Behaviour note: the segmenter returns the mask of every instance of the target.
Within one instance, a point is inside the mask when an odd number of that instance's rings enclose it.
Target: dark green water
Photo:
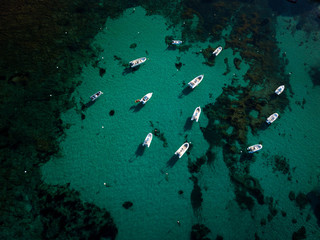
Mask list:
[[[0,44],[1,56],[0,62],[1,106],[0,132],[1,170],[0,233],[1,239],[254,239],[319,239],[319,208],[320,204],[318,159],[319,111],[319,1],[300,1],[293,3],[286,1],[190,1],[158,1],[154,3],[140,1],[103,1],[96,3],[89,1],[56,2],[32,1],[28,3],[17,1],[2,4]],[[96,122],[100,124],[99,102],[90,107],[86,96],[79,94],[99,85],[91,82],[93,78],[121,76],[128,82],[106,83],[103,88],[118,95],[130,96],[136,84],[127,83],[132,80],[139,81],[143,72],[153,78],[166,76],[153,74],[157,70],[169,73],[181,82],[176,89],[177,93],[173,98],[165,87],[168,83],[158,87],[159,81],[151,81],[145,85],[167,92],[166,98],[194,109],[188,102],[193,97],[200,103],[203,111],[198,131],[186,120],[185,108],[163,104],[158,110],[176,113],[173,129],[161,125],[168,116],[161,114],[145,125],[153,132],[156,127],[161,133],[150,148],[158,143],[158,152],[151,155],[152,159],[163,160],[162,164],[143,165],[149,153],[133,146],[137,160],[128,163],[125,154],[121,155],[119,149],[107,150],[97,147],[97,156],[106,155],[109,161],[106,169],[102,162],[94,162],[92,178],[83,177],[72,168],[77,165],[68,154],[68,145],[70,155],[86,148],[79,139],[91,136],[87,130],[96,126],[88,123],[94,112]],[[147,42],[148,38],[128,37],[127,43],[116,31],[106,39],[102,37],[107,28],[118,27],[129,34],[130,24],[135,24],[148,31],[152,32],[153,24],[157,24],[159,37],[163,44],[153,45]],[[186,89],[184,84],[199,71],[209,79],[214,76],[217,82],[212,92],[205,92],[213,85],[203,82],[196,91],[204,94],[197,97]],[[110,101],[115,111],[114,119],[123,113],[118,133],[134,120],[139,121],[139,117],[129,116],[134,112],[142,117],[149,116],[143,109],[128,110]],[[143,54],[147,55],[150,68],[143,66],[135,72],[129,71],[126,65],[134,51],[142,51],[139,44],[144,45]],[[114,170],[109,193],[102,193],[104,186],[90,189],[96,179],[100,182],[99,169]],[[194,142],[184,159],[184,165],[170,157],[171,152],[185,140]],[[260,142],[265,147],[255,155],[245,154],[243,150],[248,146]],[[176,33],[184,43],[181,47],[163,47]],[[172,205],[179,204],[184,211],[169,214],[160,199]],[[266,117],[275,111],[280,114],[280,118],[269,127],[264,124]],[[219,58],[213,58],[211,54],[218,42],[225,47]],[[163,55],[164,69],[157,68],[155,59],[165,49],[168,55]],[[279,84],[285,84],[287,90],[279,97],[271,94]],[[140,181],[145,190],[133,192],[135,180],[140,177],[150,182]],[[96,133],[109,141],[100,143],[112,146],[108,137],[114,127],[106,127],[107,133]],[[141,17],[134,22],[121,21],[142,12]],[[127,170],[125,185],[115,178]],[[66,117],[71,110],[78,121],[73,121]],[[171,67],[180,71],[175,75],[171,74]],[[170,133],[182,138],[170,139]],[[173,62],[165,62],[170,57],[176,58]],[[199,60],[199,65],[192,65],[194,59]],[[104,39],[110,45],[102,46]],[[124,142],[122,137],[113,141]],[[137,126],[136,133],[143,130]],[[168,179],[164,174],[170,170]],[[156,200],[157,195],[166,196]],[[157,101],[156,93],[152,101]],[[137,138],[138,134],[127,138]],[[100,60],[103,53],[106,59]]]

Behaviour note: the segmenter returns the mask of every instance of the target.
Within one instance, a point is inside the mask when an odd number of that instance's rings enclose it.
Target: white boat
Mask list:
[[[189,82],[188,84],[193,90],[198,84],[199,86],[199,83],[203,80],[204,76],[205,75],[200,75],[198,76]]]
[[[150,93],[146,94],[143,98],[136,100],[136,102],[142,102],[140,103],[144,104],[148,101],[149,101],[153,94],[154,93]]]
[[[254,145],[253,145],[247,148],[247,150],[250,152],[248,153],[253,153],[258,151],[262,149],[263,146],[260,144],[256,144]]]
[[[91,100],[94,101],[104,93],[102,91],[98,91],[98,92],[94,94],[91,96],[90,97]]]
[[[218,56],[222,50],[222,47],[220,46],[216,49],[215,50],[213,53],[213,55]]]
[[[285,87],[285,85],[282,85],[278,87],[275,91],[276,94],[279,95],[284,91]]]
[[[146,57],[142,57],[137,59],[136,59],[129,62],[129,63],[132,68],[137,66],[145,62],[146,61]]]
[[[178,155],[180,159],[182,157],[189,147],[189,143],[187,142],[183,144],[175,153],[175,155]]]
[[[151,143],[153,136],[152,132],[151,134],[150,132],[146,137],[142,145],[143,146],[145,146],[149,147]]]
[[[278,113],[274,113],[268,117],[266,121],[269,125],[270,124],[274,122],[279,116],[279,114]]]
[[[198,121],[201,113],[201,109],[200,106],[196,108],[192,116],[191,120],[196,120],[197,123]]]
[[[180,40],[172,40],[172,44],[174,45],[178,45],[182,44],[182,41]]]

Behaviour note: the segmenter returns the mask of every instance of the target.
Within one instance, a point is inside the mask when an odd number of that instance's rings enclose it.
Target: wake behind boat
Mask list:
[[[146,61],[146,57],[143,57],[136,59],[129,62],[131,68],[135,67],[145,62]]]
[[[220,46],[216,49],[215,50],[213,53],[213,55],[218,56],[222,50],[222,47]]]
[[[94,94],[91,96],[90,97],[91,101],[94,101],[102,95],[104,93],[102,91],[98,91],[98,92]]]
[[[198,76],[189,82],[188,85],[193,89],[197,86],[198,86],[201,81],[203,80],[204,76],[205,75],[200,75]]]
[[[151,143],[153,136],[152,132],[151,134],[150,132],[146,137],[142,145],[143,146],[145,146],[149,147]]]
[[[138,99],[134,102],[142,102],[140,103],[144,104],[148,101],[149,101],[153,94],[154,93],[150,93],[146,94],[143,98],[139,99]]]
[[[253,145],[247,148],[247,150],[250,152],[248,153],[253,153],[258,151],[262,149],[263,146],[260,144],[256,144],[254,145]]]
[[[284,91],[285,87],[285,85],[282,85],[278,87],[275,91],[276,94],[279,95]]]
[[[201,109],[200,106],[196,108],[192,116],[191,120],[196,120],[197,123],[198,121],[201,113]]]
[[[172,40],[172,45],[178,45],[182,44],[182,41],[180,40]]]
[[[183,144],[175,153],[175,155],[178,155],[180,159],[188,149],[189,147],[189,143],[187,142]]]
[[[279,116],[279,114],[278,113],[274,113],[268,117],[266,121],[269,125],[270,124],[274,122]]]

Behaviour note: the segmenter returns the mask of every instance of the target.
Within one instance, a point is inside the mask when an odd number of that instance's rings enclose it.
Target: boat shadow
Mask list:
[[[129,160],[130,163],[134,162],[134,160],[135,160],[139,157],[140,157],[144,154],[146,147],[142,146],[142,144],[139,144],[135,152],[135,158],[134,156],[130,158],[132,159]]]
[[[166,166],[168,169],[170,167],[171,168],[176,164],[179,159],[178,155],[175,154],[167,161]]]
[[[142,146],[142,144],[139,144],[139,145],[135,153],[136,156],[139,157],[137,156],[142,156],[143,155],[146,148],[147,147]]]
[[[192,91],[192,90],[188,85],[186,88],[185,87],[181,93],[180,92],[179,98],[183,98],[181,97],[185,96],[189,95]]]
[[[167,45],[169,46],[165,49],[168,50],[172,50],[170,51],[177,50],[177,46],[175,45]]]
[[[92,106],[95,102],[96,101],[91,101],[87,102],[85,105],[84,103],[84,108],[88,108]]]
[[[259,130],[265,130],[269,128],[270,126],[270,124],[268,124],[265,122],[263,122],[260,127]]]
[[[139,69],[140,67],[140,65],[137,66],[133,68],[129,66],[124,69],[122,73],[122,75],[126,75],[132,73],[133,73]]]
[[[190,117],[188,117],[185,123],[184,127],[184,131],[190,130],[192,128],[193,122]]]
[[[142,109],[144,105],[141,103],[140,103],[136,105],[133,105],[128,109],[131,110],[134,112],[137,112],[141,110]]]
[[[251,153],[247,153],[249,152],[245,151],[241,153],[240,158],[240,162],[243,162],[247,160],[252,160],[253,156],[253,154]]]

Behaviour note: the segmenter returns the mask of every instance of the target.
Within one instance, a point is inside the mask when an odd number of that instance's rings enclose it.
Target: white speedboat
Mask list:
[[[94,94],[91,96],[90,97],[91,100],[94,101],[104,93],[102,91],[98,91],[98,92]]]
[[[279,114],[278,113],[274,113],[268,117],[266,121],[269,125],[270,124],[274,122],[279,116]]]
[[[197,123],[198,121],[201,113],[201,109],[200,106],[196,108],[192,116],[191,120],[196,120]]]
[[[150,132],[146,137],[142,145],[143,146],[145,146],[149,147],[151,143],[153,136],[152,132],[151,134]]]
[[[137,66],[145,62],[146,61],[146,57],[141,57],[143,58],[140,58],[133,60],[129,62],[130,66],[131,68],[132,66],[132,68]]]
[[[253,153],[258,151],[262,149],[263,146],[260,144],[256,144],[254,145],[253,145],[247,148],[247,150],[250,152],[248,153]]]
[[[198,84],[199,86],[199,83],[203,80],[204,76],[205,75],[200,75],[198,76],[189,82],[188,84],[193,90]]]
[[[174,45],[178,45],[182,44],[182,41],[180,40],[172,40],[172,44]]]
[[[138,99],[134,102],[142,102],[140,103],[144,104],[148,101],[149,101],[153,94],[154,93],[150,93],[146,94],[143,98],[139,99]]]
[[[276,94],[279,95],[284,91],[285,87],[285,85],[282,85],[278,87],[275,91]]]
[[[187,142],[183,144],[175,153],[175,155],[178,155],[180,159],[188,149],[189,147],[189,143]]]
[[[213,55],[218,56],[222,50],[222,47],[220,46],[216,49],[215,50],[213,53]]]

